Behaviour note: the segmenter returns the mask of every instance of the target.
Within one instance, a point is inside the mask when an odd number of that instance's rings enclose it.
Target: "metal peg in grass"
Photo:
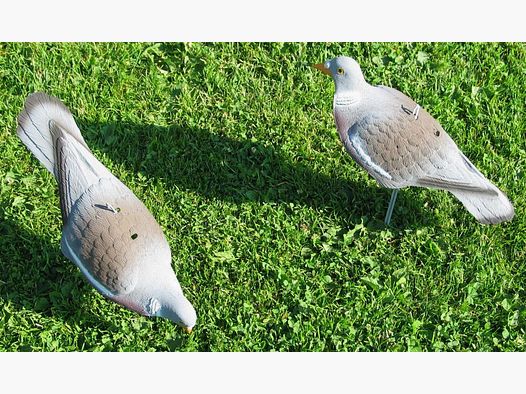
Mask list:
[[[36,157],[55,177],[58,183],[63,226],[61,249],[65,256],[77,265],[86,278],[101,294],[131,310],[146,316],[157,316],[170,319],[190,332],[196,321],[196,314],[192,305],[183,294],[181,287],[171,265],[171,254],[169,246],[158,223],[141,201],[101,163],[93,155],[86,144],[69,110],[57,99],[42,93],[36,93],[28,96],[23,110],[18,118],[18,134],[22,141]]]
[[[504,193],[491,183],[464,155],[438,122],[414,101],[396,89],[384,86],[372,86],[365,81],[359,64],[352,58],[342,56],[313,66],[327,75],[331,75],[335,84],[333,107],[336,126],[342,141],[348,153],[383,187],[394,189],[391,198],[384,222],[389,226],[399,188],[410,186],[419,186],[447,190],[457,197],[471,214],[482,224],[494,224],[509,220],[514,216],[514,208]]]

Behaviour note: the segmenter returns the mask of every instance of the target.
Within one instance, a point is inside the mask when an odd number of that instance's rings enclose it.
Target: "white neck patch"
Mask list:
[[[335,95],[334,100],[334,105],[341,106],[348,106],[356,104],[360,101],[361,97],[358,93],[345,93],[347,94],[343,94]]]

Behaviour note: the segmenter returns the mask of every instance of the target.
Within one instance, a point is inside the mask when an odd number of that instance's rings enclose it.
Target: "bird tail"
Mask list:
[[[109,178],[114,177],[105,166],[96,159],[87,146],[69,110],[57,99],[42,93],[34,93],[27,98],[23,109],[18,118],[18,126],[17,133],[22,141],[36,157],[55,177],[58,183],[62,216],[65,223],[74,204],[83,193],[92,185],[96,183],[102,178]]]
[[[514,217],[514,208],[506,195],[482,174],[470,161],[462,152],[461,157],[467,170],[478,180],[481,189],[474,191],[470,191],[459,189],[450,190],[462,203],[469,212],[480,222],[484,224],[495,224],[510,220]]]
[[[504,193],[495,187],[497,193],[491,193],[477,192],[458,190],[450,190],[450,192],[458,198],[469,212],[480,222],[484,224],[495,224],[510,220],[514,217],[514,208]]]
[[[428,176],[418,180],[417,185],[441,189],[449,191],[460,200],[467,210],[480,222],[484,224],[495,224],[513,219],[514,213],[514,208],[504,193],[500,190],[477,169],[461,151],[460,153],[459,160],[450,160],[447,168],[442,172],[442,177]]]
[[[23,109],[18,117],[18,124],[17,133],[22,141],[35,156],[50,172],[56,176],[54,146],[53,139],[50,128],[52,123],[58,124],[61,128],[69,134],[89,151],[89,150],[74,120],[72,115],[65,105],[57,99],[41,92],[37,92],[30,95],[26,100]]]

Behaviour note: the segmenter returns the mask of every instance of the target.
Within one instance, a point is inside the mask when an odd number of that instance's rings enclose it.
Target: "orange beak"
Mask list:
[[[192,332],[192,328],[188,327],[184,327],[183,330],[188,334],[190,334]]]
[[[318,63],[320,64],[314,64],[311,66],[317,69],[323,73],[329,75],[331,75],[331,73],[329,69],[325,67],[326,66],[322,63]]]

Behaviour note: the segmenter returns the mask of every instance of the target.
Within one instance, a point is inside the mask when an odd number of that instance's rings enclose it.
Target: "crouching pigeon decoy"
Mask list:
[[[419,186],[447,190],[457,197],[471,214],[482,224],[494,224],[509,220],[514,216],[514,209],[505,194],[484,177],[466,157],[437,121],[411,99],[396,89],[384,86],[371,86],[365,80],[359,65],[354,59],[342,56],[313,66],[321,71],[332,76],[335,84],[335,92],[333,104],[335,123],[341,139],[347,151],[380,185],[393,190],[384,223],[389,224],[399,188],[410,186]]]
[[[55,177],[58,183],[63,226],[61,249],[65,256],[75,264],[94,287],[104,296],[141,315],[163,317],[173,321],[190,332],[196,321],[196,314],[192,305],[184,295],[171,265],[171,254],[169,246],[160,226],[142,202],[100,162],[93,155],[86,144],[69,110],[57,99],[42,93],[35,93],[28,97],[18,119],[17,133],[22,141],[36,157]]]

